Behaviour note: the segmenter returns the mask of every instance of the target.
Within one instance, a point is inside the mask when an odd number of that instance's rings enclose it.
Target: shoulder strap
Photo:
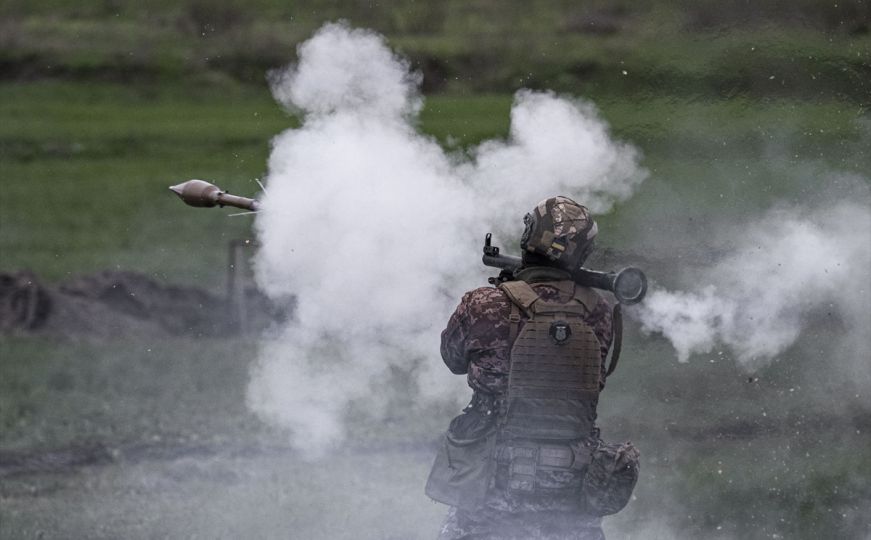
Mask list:
[[[518,334],[521,320],[521,315],[519,306],[513,302],[511,304],[511,311],[509,317],[509,346],[513,347]]]
[[[541,298],[528,283],[524,281],[517,280],[505,282],[499,285],[499,288],[507,294],[513,305],[518,306],[528,317],[533,313],[532,305]]]
[[[592,312],[598,303],[600,298],[598,294],[589,287],[581,286],[580,285],[575,287],[574,294],[574,299],[586,307],[588,312]]]

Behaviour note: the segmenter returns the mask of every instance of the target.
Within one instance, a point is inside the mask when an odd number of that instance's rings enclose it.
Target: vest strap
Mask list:
[[[612,312],[612,326],[613,334],[611,352],[611,358],[605,377],[609,377],[616,369],[619,359],[622,347],[622,332],[623,328],[622,319],[622,308],[620,303],[616,303]]]
[[[521,319],[521,315],[519,306],[515,302],[511,302],[511,311],[509,317],[509,344],[513,344],[516,340],[520,325]]]
[[[574,299],[585,307],[589,313],[594,310],[600,299],[599,295],[595,291],[588,287],[580,286],[575,286]]]

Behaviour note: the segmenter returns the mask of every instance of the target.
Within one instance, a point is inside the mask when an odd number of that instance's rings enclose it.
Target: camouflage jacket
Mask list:
[[[513,344],[509,342],[509,319],[511,304],[506,293],[496,287],[482,287],[466,293],[450,319],[441,336],[441,355],[448,368],[455,374],[468,374],[468,385],[476,391],[494,395],[502,394],[507,389],[510,351]],[[612,341],[611,308],[603,298],[599,297],[598,303],[584,320],[593,330],[600,343],[602,360],[602,374],[600,381],[604,385],[605,360]],[[569,278],[567,273],[549,268],[535,267],[523,270],[517,277],[526,281],[546,300],[569,301],[568,297],[562,296],[559,290],[542,282]]]

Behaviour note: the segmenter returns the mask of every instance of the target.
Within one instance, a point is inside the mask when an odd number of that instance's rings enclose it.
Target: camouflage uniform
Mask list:
[[[534,496],[513,494],[503,489],[494,489],[492,481],[483,508],[470,513],[461,508],[451,508],[440,535],[442,540],[473,539],[505,539],[596,540],[605,538],[600,528],[601,518],[584,514],[581,496]],[[508,320],[512,305],[505,292],[494,287],[484,287],[466,293],[442,334],[441,353],[446,366],[455,374],[468,374],[468,384],[475,392],[472,408],[479,402],[489,402],[503,395],[507,389],[511,346]],[[598,302],[583,321],[592,328],[600,344],[602,362],[600,384],[604,385],[605,359],[611,344],[611,310],[606,301],[599,296]],[[543,299],[565,302],[570,299],[565,293],[542,282],[568,278],[568,272],[546,267],[524,269],[518,277],[528,282]]]

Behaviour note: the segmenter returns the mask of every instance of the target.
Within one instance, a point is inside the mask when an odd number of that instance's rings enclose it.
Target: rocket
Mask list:
[[[197,179],[193,179],[170,187],[170,190],[177,194],[186,204],[196,207],[230,206],[254,212],[259,211],[260,203],[254,199],[233,195],[206,181]]]

